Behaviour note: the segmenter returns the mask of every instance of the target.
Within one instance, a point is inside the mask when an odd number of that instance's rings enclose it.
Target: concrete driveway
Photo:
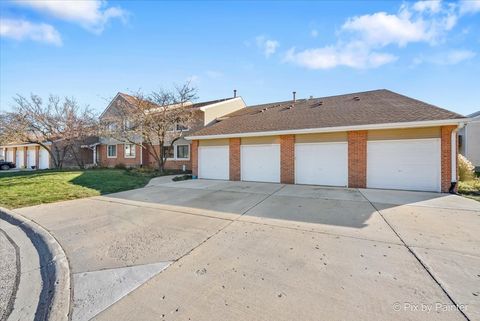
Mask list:
[[[71,266],[73,282],[73,320],[269,320],[480,320],[480,203],[453,195],[413,192],[347,189],[258,183],[195,180],[180,182],[162,182],[141,189],[98,197],[19,209],[15,211],[32,219],[50,231],[65,249]]]

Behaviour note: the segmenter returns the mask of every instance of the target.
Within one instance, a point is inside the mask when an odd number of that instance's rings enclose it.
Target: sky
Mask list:
[[[88,105],[100,114],[117,92],[149,92],[189,81],[198,89],[198,102],[232,96],[235,88],[248,105],[292,99],[292,91],[297,91],[297,98],[318,97],[385,88],[466,115],[480,110],[480,1],[421,1],[417,2],[383,1],[242,1],[134,1],[2,0],[0,4],[0,111],[10,110],[14,106],[12,97],[18,94],[29,96],[32,92],[45,98],[50,94],[73,97],[82,105]]]

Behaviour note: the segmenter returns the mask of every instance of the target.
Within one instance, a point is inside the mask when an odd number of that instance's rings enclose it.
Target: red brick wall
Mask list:
[[[124,158],[124,144],[117,144],[117,158],[107,158],[107,145],[103,144],[99,146],[99,159],[101,166],[113,167],[119,164],[123,164],[128,167],[133,167],[138,166],[142,163],[140,159],[141,147],[139,146],[135,146],[136,153],[134,158]]]
[[[229,143],[229,179],[233,181],[239,181],[241,178],[241,173],[240,169],[241,169],[240,157],[240,153],[241,139],[239,138],[230,138]]]
[[[153,153],[152,148],[156,154],[159,155],[159,145],[149,145],[144,149],[145,153],[144,151],[143,165],[146,166],[155,168],[158,167],[158,163],[157,161],[151,153],[152,152]]]
[[[185,161],[177,160],[167,160],[165,164],[165,169],[174,170],[179,170],[179,171],[183,170],[183,165],[185,165],[186,169],[186,170],[190,171],[191,169],[192,162],[189,160],[183,160]]]
[[[366,186],[367,155],[367,131],[349,131],[348,134],[348,186],[354,188],[365,188]]]
[[[190,153],[192,166],[192,175],[194,176],[198,176],[198,147],[199,141],[197,140],[193,140],[191,145],[191,149]]]
[[[154,156],[150,152],[153,148],[159,156],[159,145],[149,145],[145,148],[141,148],[143,149],[143,166],[154,168],[158,168],[158,163]],[[183,165],[185,165],[187,170],[191,170],[191,160],[167,160],[165,164],[165,169],[174,170],[183,170]]]
[[[295,135],[280,135],[280,153],[281,183],[288,184],[294,184],[295,180]]]
[[[451,176],[451,135],[452,131],[457,127],[455,126],[442,126],[441,129],[441,192],[448,192],[452,181]],[[457,166],[457,176],[458,174],[458,164]],[[457,142],[458,140],[458,133],[457,135]],[[458,153],[458,147],[457,149],[457,155]]]

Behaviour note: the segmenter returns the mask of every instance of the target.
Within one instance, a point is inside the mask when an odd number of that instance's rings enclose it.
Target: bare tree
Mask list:
[[[96,134],[98,129],[96,117],[88,107],[81,108],[73,98],[65,98],[62,100],[57,96],[50,95],[47,103],[43,103],[43,100],[39,96],[32,94],[29,99],[19,95],[14,98],[15,106],[14,111],[4,113],[1,118],[6,125],[1,124],[3,128],[0,130],[1,140],[11,143],[15,142],[34,143],[38,144],[44,148],[49,152],[55,168],[62,168],[66,155],[73,152],[71,151],[78,142],[92,135]]]
[[[141,147],[141,150],[147,151],[157,163],[157,169],[163,173],[165,164],[168,155],[163,146],[169,146],[173,147],[174,143],[183,136],[182,128],[190,126],[194,119],[194,111],[191,107],[192,101],[196,99],[196,89],[190,86],[190,82],[180,86],[176,86],[174,90],[166,90],[162,89],[154,92],[147,96],[140,92],[132,95],[133,99],[120,104],[116,106],[116,114],[104,119],[105,135],[114,139],[130,143]]]

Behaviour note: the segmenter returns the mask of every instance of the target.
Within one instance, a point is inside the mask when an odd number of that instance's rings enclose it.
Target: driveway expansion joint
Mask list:
[[[428,274],[431,278],[440,288],[450,301],[457,307],[457,310],[467,321],[471,321],[469,317],[465,313],[461,307],[453,298],[447,291],[441,283],[433,274],[433,273],[427,266],[419,257],[415,252],[404,240],[401,236],[395,229],[392,224],[391,224],[377,207],[364,195],[360,189],[358,190],[360,194],[365,198],[378,213],[389,227],[395,234],[400,240],[402,244],[408,251],[416,260]]]

